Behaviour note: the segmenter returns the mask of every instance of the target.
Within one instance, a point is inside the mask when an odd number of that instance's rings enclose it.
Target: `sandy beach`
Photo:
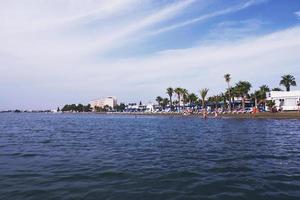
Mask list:
[[[252,114],[248,113],[232,114],[218,114],[218,116],[217,118],[228,118],[247,119],[252,119],[250,118],[257,119],[300,119],[300,113],[298,112],[280,112],[274,113],[266,112],[262,112],[260,113]],[[134,112],[130,113],[126,112],[122,113],[117,112],[119,113],[107,113],[110,114],[116,114],[135,115],[153,115],[172,116],[186,116],[184,117],[197,116],[202,117],[202,114],[193,114],[185,115],[181,113],[154,113],[138,112]],[[208,118],[216,118],[214,115],[215,114],[208,114]]]

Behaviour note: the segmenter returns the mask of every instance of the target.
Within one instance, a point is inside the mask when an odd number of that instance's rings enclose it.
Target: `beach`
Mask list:
[[[234,113],[230,113],[232,114],[227,113],[225,114],[219,113],[217,117],[215,117],[215,113],[208,114],[208,118],[226,118],[245,119],[300,119],[300,113],[295,111],[296,112],[278,112],[274,113],[268,112],[262,112],[254,114],[250,113],[238,113],[240,114]],[[191,117],[191,116],[204,118],[202,114],[187,114],[172,112],[160,112],[155,113],[145,112],[111,112],[105,114],[111,114],[132,115],[151,115],[172,116],[178,116]]]

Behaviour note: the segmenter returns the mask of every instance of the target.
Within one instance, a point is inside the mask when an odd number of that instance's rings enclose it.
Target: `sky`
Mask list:
[[[279,86],[280,77],[285,74],[293,74],[300,86],[300,0],[83,0],[0,0],[0,110],[13,109],[52,109],[65,104],[76,103],[86,104],[91,100],[109,96],[116,96],[119,102],[154,102],[157,95],[166,96],[166,87],[182,87],[197,94],[201,88],[209,88],[209,96],[223,92],[227,86],[223,77],[226,72],[232,75],[232,85],[241,80],[251,81],[253,91],[265,83],[271,88]],[[291,90],[300,89],[298,85]]]

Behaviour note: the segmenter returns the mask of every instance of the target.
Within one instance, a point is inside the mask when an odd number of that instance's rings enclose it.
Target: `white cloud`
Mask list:
[[[151,57],[126,60],[110,63],[106,63],[110,69],[117,69],[126,74],[126,78],[116,75],[109,78],[111,81],[116,80],[123,86],[130,90],[133,86],[141,95],[152,96],[159,91],[164,92],[164,88],[170,85],[186,87],[196,91],[203,87],[211,88],[212,93],[220,92],[220,88],[225,88],[223,74],[228,73],[232,73],[234,81],[243,80],[249,80],[256,87],[262,84],[270,84],[270,88],[278,86],[277,82],[282,74],[290,73],[299,78],[300,71],[297,67],[300,61],[298,53],[300,50],[300,39],[298,36],[300,33],[300,27],[296,27],[290,29],[263,36],[225,44],[214,43],[213,45],[201,46],[193,48],[165,51]],[[110,74],[108,71],[104,76]]]
[[[210,41],[218,40],[219,41],[221,40],[226,41],[230,40],[231,41],[238,39],[248,38],[252,36],[257,36],[260,32],[263,26],[269,23],[267,23],[262,21],[258,19],[246,19],[248,20],[234,21],[224,21],[215,25],[210,31],[207,37],[207,40]]]
[[[4,12],[0,18],[0,29],[4,30],[0,35],[0,40],[3,45],[0,49],[10,54],[14,54],[25,59],[37,61],[44,59],[52,60],[53,58],[66,60],[71,57],[76,58],[84,56],[97,52],[98,55],[115,47],[128,42],[130,37],[135,38],[141,33],[153,25],[158,24],[175,16],[188,6],[196,1],[192,0],[181,1],[159,9],[152,10],[144,15],[143,11],[139,12],[141,6],[138,0],[130,0],[118,1],[120,0],[108,1],[90,0],[82,4],[82,1],[69,1],[63,0],[63,3],[58,4],[51,1],[47,0],[42,4],[32,4],[36,1],[31,0],[31,4],[19,4],[14,1],[6,4],[7,9],[2,8]],[[115,16],[110,16],[114,13],[118,14]],[[59,5],[65,5],[59,9]],[[36,10],[43,10],[40,12],[36,12]],[[137,12],[135,16],[131,14]],[[109,18],[108,23],[106,18]]]
[[[294,13],[296,14],[294,15],[298,16],[299,20],[300,18],[300,11],[298,11]]]
[[[14,93],[25,96],[24,91],[27,95],[31,94],[35,96],[39,87],[52,88],[65,88],[75,87],[82,88],[78,81],[82,78],[86,79],[91,70],[92,66],[97,66],[96,72],[107,71],[101,64],[94,64],[99,60],[104,59],[101,55],[101,53],[122,44],[128,43],[129,38],[135,38],[148,29],[162,22],[173,18],[195,2],[195,0],[177,1],[168,5],[164,4],[154,5],[153,1],[147,0],[143,1],[137,0],[89,0],[85,1],[73,0],[47,0],[43,1],[29,0],[25,2],[14,0],[9,1],[0,1],[0,78],[1,76],[0,85],[6,85],[6,87],[0,87],[1,94],[10,96]],[[23,86],[28,88],[20,89],[19,83]]]
[[[171,31],[171,30],[183,27],[196,23],[210,19],[216,17],[232,13],[245,9],[256,4],[265,2],[265,0],[250,0],[252,1],[248,1],[245,3],[241,4],[227,8],[228,9],[221,10],[207,14],[197,17],[193,19],[190,19],[186,21],[169,26],[154,31],[149,34],[152,35],[153,35],[169,31]]]
[[[179,3],[174,4],[170,6],[154,12],[154,13],[142,19],[134,21],[134,23],[126,25],[123,27],[121,27],[119,31],[115,34],[111,34],[107,37],[102,37],[95,41],[93,46],[95,47],[101,45],[106,47],[106,48],[110,47],[111,48],[119,44],[116,40],[119,40],[125,37],[128,37],[133,34],[141,30],[145,30],[148,27],[150,27],[158,23],[160,23],[175,16],[177,13],[181,11],[188,6],[189,6],[196,1],[194,0],[186,0]]]
[[[9,1],[0,1],[0,17],[1,21],[0,28],[6,33],[32,32],[34,31],[49,30],[57,28],[63,28],[71,23],[78,23],[94,19],[104,19],[110,17],[114,14],[121,12],[121,13],[135,5],[138,0],[125,0],[121,1],[117,0],[88,0],[84,2],[76,0],[48,0],[40,1],[32,0],[24,1],[13,0]]]
[[[108,95],[116,95],[123,101],[140,100],[149,100],[161,91],[161,95],[165,94],[164,89],[169,86],[183,86],[196,92],[203,87],[211,88],[211,93],[220,91],[224,87],[223,73],[232,73],[234,79],[258,80],[253,84],[274,83],[269,77],[277,77],[283,73],[299,74],[295,67],[300,61],[298,53],[300,49],[300,28],[296,27],[264,36],[247,38],[230,43],[217,42],[184,49],[172,49],[140,57],[123,59],[109,58],[104,57],[103,53],[121,45],[130,46],[135,39],[141,38],[149,33],[160,32],[158,27],[186,11],[190,6],[195,5],[196,0],[178,1],[167,6],[163,5],[152,5],[153,1],[125,0],[88,0],[83,3],[79,0],[51,0],[37,1],[33,0],[23,1],[13,0],[9,1],[0,1],[0,81],[1,105],[7,104],[12,108],[19,107],[35,108],[52,106],[58,104],[77,102],[84,103],[93,98]],[[251,5],[255,5],[254,0],[249,3],[187,21],[181,27],[216,16],[237,11]],[[230,32],[234,26],[223,24],[222,28],[226,27]],[[248,28],[249,22],[244,28]]]

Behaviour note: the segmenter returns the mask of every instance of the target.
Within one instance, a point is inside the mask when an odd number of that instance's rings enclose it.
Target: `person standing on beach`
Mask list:
[[[217,118],[218,116],[218,111],[216,109],[214,117]]]
[[[203,118],[206,119],[207,119],[207,111],[205,109],[203,112]]]

